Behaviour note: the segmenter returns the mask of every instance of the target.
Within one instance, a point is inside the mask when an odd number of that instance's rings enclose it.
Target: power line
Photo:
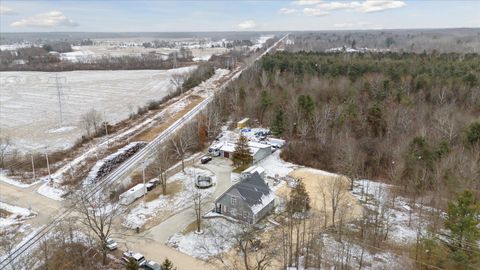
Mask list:
[[[64,95],[62,84],[66,84],[66,77],[60,77],[59,78],[58,73],[54,77],[50,77],[49,80],[50,81],[54,80],[54,87],[56,88],[56,92],[58,104],[59,114],[59,126],[63,126],[63,117],[64,109],[63,105]]]

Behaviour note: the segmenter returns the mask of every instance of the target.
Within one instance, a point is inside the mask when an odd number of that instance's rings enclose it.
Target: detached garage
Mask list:
[[[266,157],[272,153],[272,149],[270,145],[266,144],[259,143],[253,142],[248,142],[251,154],[253,158],[253,164],[257,163],[258,162]],[[231,158],[232,154],[235,150],[235,143],[228,142],[224,142],[219,148],[220,152],[220,156],[221,156],[225,158]]]

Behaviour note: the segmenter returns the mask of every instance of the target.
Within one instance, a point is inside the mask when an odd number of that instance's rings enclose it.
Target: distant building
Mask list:
[[[256,172],[245,177],[242,180],[231,187],[215,201],[215,212],[239,220],[252,224],[256,223],[273,210],[275,202],[275,194],[268,186],[260,175]]]
[[[248,124],[249,118],[245,118],[237,122],[237,128],[239,129],[246,128]]]

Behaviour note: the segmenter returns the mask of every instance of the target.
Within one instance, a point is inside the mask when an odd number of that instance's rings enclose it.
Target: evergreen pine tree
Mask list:
[[[453,251],[462,253],[469,251],[467,255],[472,256],[478,252],[475,244],[480,238],[480,229],[478,225],[480,224],[480,205],[476,199],[474,193],[469,190],[465,190],[463,193],[459,194],[455,202],[451,202],[448,204],[447,217],[445,221],[445,227],[451,231],[451,241],[450,245]]]
[[[128,270],[138,270],[139,268],[139,266],[136,260],[132,258],[129,258],[128,262],[125,265],[125,269]]]
[[[235,168],[240,169],[241,169],[245,168],[251,164],[253,160],[248,144],[248,140],[242,133],[239,138],[236,144],[235,149],[235,150],[232,155],[232,160]]]
[[[276,114],[271,126],[271,130],[273,134],[278,136],[283,134],[284,130],[284,122],[283,111],[279,109]]]
[[[287,203],[287,209],[286,207],[287,212],[292,213],[303,213],[309,210],[310,208],[310,201],[308,193],[306,190],[304,183],[300,180],[299,179],[298,182],[297,186],[293,189],[292,189],[290,193],[290,197]]]
[[[172,261],[170,261],[167,257],[163,263],[162,262],[161,269],[164,270],[176,270],[177,268],[173,265]]]

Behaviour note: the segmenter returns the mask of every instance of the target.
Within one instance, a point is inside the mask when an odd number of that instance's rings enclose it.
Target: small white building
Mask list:
[[[253,159],[253,164],[255,164],[272,153],[272,149],[270,145],[254,142],[249,141],[248,143],[250,150],[251,155]],[[211,148],[210,147],[209,152],[213,152],[218,151],[220,156],[227,158],[231,158],[233,153],[235,149],[236,144],[232,142],[224,142],[221,145],[217,144],[215,149]]]
[[[255,173],[258,173],[263,180],[265,179],[265,174],[266,172],[264,168],[260,166],[256,166],[254,165],[241,172],[241,177],[249,177]]]

